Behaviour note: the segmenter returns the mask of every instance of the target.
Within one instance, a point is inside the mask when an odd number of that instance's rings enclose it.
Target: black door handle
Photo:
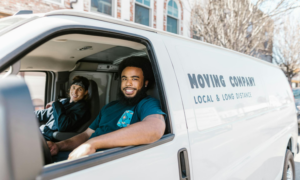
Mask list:
[[[190,170],[189,165],[188,154],[186,148],[183,148],[178,151],[178,158],[179,172],[180,180],[190,180]]]

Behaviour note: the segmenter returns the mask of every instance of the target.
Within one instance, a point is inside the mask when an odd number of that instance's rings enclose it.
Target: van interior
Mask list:
[[[86,130],[96,117],[100,111],[102,107],[111,102],[118,99],[117,94],[120,87],[120,79],[117,74],[118,70],[118,65],[126,58],[134,56],[145,57],[149,59],[153,68],[154,64],[154,60],[150,58],[148,53],[152,51],[144,44],[129,40],[111,37],[82,34],[65,34],[50,39],[37,47],[24,56],[16,63],[4,72],[0,73],[2,77],[6,76],[10,74],[15,74],[23,77],[30,90],[33,105],[36,109],[44,109],[48,102],[62,99],[68,97],[69,87],[74,76],[84,76],[90,81],[89,92],[89,101],[91,109],[91,118],[82,126],[70,132],[55,132],[53,136],[58,142],[72,137]],[[162,101],[163,94],[158,85],[158,81],[159,75],[155,71],[155,83],[153,87],[147,91],[147,94],[161,101],[162,110],[167,113],[166,108],[165,101]],[[167,124],[165,135],[171,132],[168,120],[166,118]]]

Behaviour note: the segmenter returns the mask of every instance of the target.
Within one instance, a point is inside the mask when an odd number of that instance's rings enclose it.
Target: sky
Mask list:
[[[266,0],[266,2],[264,6],[262,6],[261,10],[266,13],[271,10],[274,9],[279,2],[281,0]],[[300,12],[300,8],[299,8],[292,10],[290,14],[289,15],[290,17],[294,17],[293,18],[295,22],[295,23],[299,23],[298,20],[299,22]],[[295,1],[299,1],[297,3],[300,7],[300,0],[286,0],[287,3],[291,3]],[[251,1],[255,3],[258,0],[253,0]]]
[[[279,16],[279,21],[276,23],[284,23],[285,18],[290,18],[290,19],[293,23],[298,24],[300,23],[299,19],[300,17],[300,8],[298,8],[290,11],[290,13],[284,16],[282,15]],[[266,4],[266,5],[261,8],[262,11],[268,14],[268,10],[269,11],[275,7],[280,0],[269,0]],[[278,44],[277,43],[279,39],[283,37],[282,36],[274,34],[273,41],[273,46],[277,46],[278,48]],[[276,53],[276,49],[274,47],[273,49],[273,53]],[[291,2],[295,2],[294,1],[290,0],[287,0],[287,3]],[[300,0],[296,0],[298,1],[297,3],[300,7]],[[256,2],[258,0],[252,0],[252,2]],[[276,64],[274,60],[273,62],[275,64]]]

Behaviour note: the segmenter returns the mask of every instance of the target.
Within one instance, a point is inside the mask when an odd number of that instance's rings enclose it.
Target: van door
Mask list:
[[[76,160],[62,162],[43,166],[39,174],[33,175],[39,179],[93,179],[97,178],[104,179],[173,179],[190,179],[189,172],[189,144],[183,108],[180,95],[173,68],[165,47],[162,41],[158,38],[156,33],[149,32],[98,20],[73,16],[53,15],[54,16],[40,18],[17,28],[12,31],[0,36],[0,42],[6,42],[6,46],[0,46],[0,70],[3,70],[43,43],[63,33],[78,34],[92,34],[96,37],[100,33],[103,37],[106,32],[111,36],[130,39],[140,42],[146,42],[148,46],[146,50],[149,55],[155,63],[156,78],[160,78],[161,88],[160,92],[161,96],[167,105],[166,112],[171,125],[169,133],[163,136],[163,138],[152,144],[133,147],[116,148],[111,150],[99,152]],[[30,145],[31,140],[25,136],[22,140]],[[27,102],[26,106],[32,107],[32,103]],[[0,146],[0,153],[1,151],[4,146]],[[13,166],[9,171],[14,171]],[[36,121],[36,119],[31,119],[31,121]],[[26,152],[21,155],[26,156]],[[9,118],[4,121],[10,121]],[[27,32],[25,37],[24,32]]]
[[[0,80],[0,125],[1,129],[0,134],[0,165],[2,168],[0,169],[1,179],[9,180],[34,179],[42,170],[43,160],[42,147],[40,139],[41,135],[39,131],[37,122],[33,112],[34,110],[31,100],[28,87],[26,85],[24,80],[15,76],[11,76]]]
[[[269,145],[273,143],[274,139],[267,134],[272,126],[269,126],[272,121],[268,115],[268,103],[265,90],[262,73],[268,66],[261,62],[245,55],[211,45],[199,42],[184,40],[178,38],[162,37],[166,45],[173,64],[180,89],[184,106],[188,129],[191,152],[194,177],[196,179],[250,179],[254,180],[263,179],[277,179],[281,177],[281,169],[277,168],[282,165],[278,160],[269,154]],[[276,146],[287,147],[282,143]]]

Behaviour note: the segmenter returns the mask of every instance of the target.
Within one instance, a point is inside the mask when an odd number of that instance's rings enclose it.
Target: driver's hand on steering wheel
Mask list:
[[[55,143],[51,141],[47,141],[47,144],[49,148],[50,152],[52,156],[55,155],[57,155],[59,151],[59,149],[56,143]]]

